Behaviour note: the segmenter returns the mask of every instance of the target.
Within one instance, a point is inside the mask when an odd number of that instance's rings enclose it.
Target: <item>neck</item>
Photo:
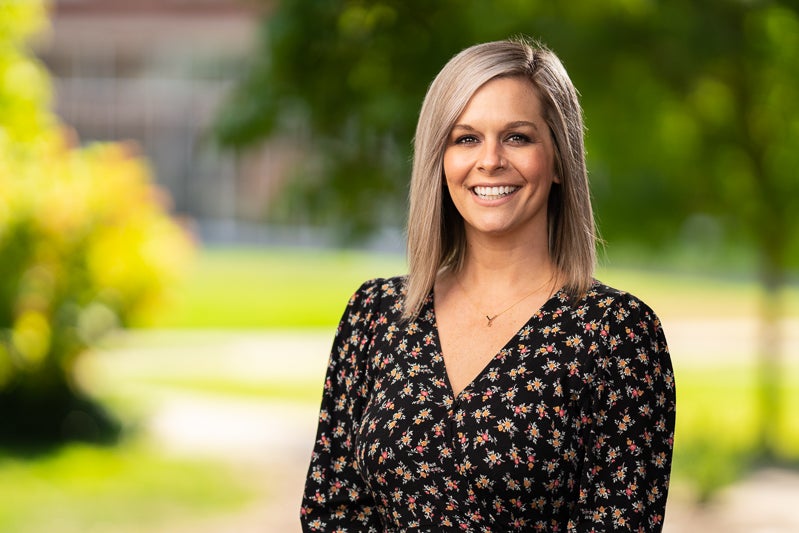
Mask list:
[[[496,294],[504,294],[531,289],[536,286],[555,276],[555,268],[550,256],[546,239],[520,242],[481,236],[467,239],[467,247],[463,265],[458,275],[462,282],[480,291],[490,291]]]

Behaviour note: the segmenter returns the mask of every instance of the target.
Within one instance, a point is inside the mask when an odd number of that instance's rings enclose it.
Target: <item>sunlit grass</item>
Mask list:
[[[163,391],[281,404],[318,404],[321,393],[323,367],[317,375],[285,377],[253,376],[238,380],[236,375],[202,370],[188,357],[204,349],[216,350],[216,335],[227,336],[231,329],[297,329],[299,335],[309,327],[332,331],[350,295],[364,279],[403,273],[404,259],[356,252],[269,250],[202,250],[195,266],[182,287],[176,288],[174,305],[151,322],[150,327],[192,329],[190,347],[183,336],[172,337],[156,332],[132,336],[147,350],[158,349],[151,371],[147,362],[132,369],[120,364],[124,358],[101,358],[109,371],[92,376],[105,404],[129,420],[140,420],[149,415],[153,400]],[[117,448],[70,447],[50,456],[22,459],[0,456],[0,531],[12,533],[111,531],[123,533],[154,530],[163,525],[236,509],[250,501],[252,488],[225,465],[168,458],[141,443],[125,441]],[[743,475],[751,465],[757,439],[756,375],[748,362],[726,361],[716,353],[694,358],[682,353],[676,365],[678,409],[674,466],[674,481],[703,498]],[[647,301],[661,316],[684,319],[753,317],[758,309],[758,286],[753,280],[694,275],[681,275],[614,268],[600,270],[597,276],[606,283],[629,290]],[[784,369],[782,397],[785,410],[780,416],[779,455],[788,460],[799,460],[799,420],[789,409],[799,403],[799,367],[793,364]],[[799,289],[792,287],[785,297],[787,313],[799,317]],[[165,360],[177,350],[183,355]],[[228,332],[208,332],[209,328]]]
[[[685,318],[709,318],[718,319],[748,317],[756,317],[761,310],[762,300],[761,289],[754,277],[735,276],[712,272],[682,273],[641,270],[619,267],[598,269],[597,275],[604,283],[630,292],[641,298],[662,316]],[[795,284],[787,287],[782,296],[783,307],[786,316],[799,316],[799,287]]]
[[[252,499],[254,492],[244,480],[232,474],[229,467],[212,463],[167,457],[144,444],[128,441],[116,447],[95,447],[87,445],[72,445],[49,454],[25,458],[0,454],[0,531],[7,533],[65,533],[93,531],[111,531],[118,532],[151,531],[162,524],[183,521],[193,522],[199,518],[240,509]]]
[[[379,256],[372,253],[328,251],[248,249],[202,250],[197,264],[171,314],[163,316],[154,324],[160,327],[202,328],[209,327],[269,328],[335,326],[348,297],[362,281],[371,277],[396,275],[405,272],[404,259],[398,255]],[[682,364],[677,369],[678,403],[677,441],[674,467],[676,476],[692,482],[699,494],[706,494],[740,475],[747,467],[746,458],[755,445],[757,435],[755,375],[753,369],[739,362],[708,368]],[[614,266],[599,269],[596,276],[604,282],[632,292],[645,300],[662,316],[672,319],[718,319],[756,317],[761,305],[760,289],[755,279],[737,272],[726,274],[655,271],[627,268],[611,262]],[[145,378],[149,384],[203,392],[282,401],[319,401],[318,380],[299,383],[244,383],[226,379],[170,375]],[[799,459],[799,421],[784,412],[780,454]],[[785,372],[784,406],[799,405],[799,372],[793,367]],[[787,316],[799,316],[799,287],[792,285],[782,296]]]
[[[337,322],[350,295],[367,279],[402,274],[406,268],[402,256],[328,250],[218,249],[203,249],[183,285],[176,289],[170,306],[149,325],[156,327],[167,328],[291,328],[328,326]]]
[[[298,328],[332,326],[336,324],[350,295],[367,279],[402,274],[407,270],[402,255],[367,252],[327,250],[223,248],[201,250],[193,267],[180,287],[176,287],[169,303],[159,315],[152,317],[146,326],[161,328]],[[679,274],[614,267],[598,269],[597,277],[605,283],[627,290],[642,298],[660,314],[684,317],[712,316],[716,318],[750,316],[758,313],[760,302],[759,288],[754,279],[719,275]],[[784,296],[786,314],[799,316],[799,287],[792,286]]]
[[[715,367],[685,367],[678,369],[676,376],[678,405],[673,470],[675,479],[685,486],[690,486],[700,500],[707,499],[718,489],[741,477],[748,469],[756,464],[759,421],[757,407],[758,396],[756,375],[750,365],[728,364]],[[788,463],[799,462],[799,422],[793,412],[792,406],[799,405],[799,366],[794,364],[783,370],[783,385],[780,394],[784,411],[778,416],[779,440],[777,444],[779,458]]]

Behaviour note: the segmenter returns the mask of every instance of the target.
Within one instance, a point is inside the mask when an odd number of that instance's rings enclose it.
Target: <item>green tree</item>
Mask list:
[[[694,197],[689,199],[693,212],[712,216],[728,241],[744,242],[754,251],[763,292],[760,343],[760,451],[768,460],[777,457],[779,423],[783,415],[779,398],[781,388],[781,294],[789,270],[796,267],[799,252],[799,183],[793,171],[799,164],[795,141],[799,132],[799,16],[794,8],[775,2],[748,3],[719,0],[699,3],[685,1],[664,3],[659,17],[651,17],[647,30],[654,37],[650,65],[654,80],[671,90],[670,105],[679,122],[673,125],[672,138],[688,137],[684,147],[667,162],[663,157],[652,159],[671,171],[680,190]],[[668,114],[659,122],[667,125]]]
[[[170,279],[177,275],[190,250],[188,239],[165,212],[162,194],[152,185],[147,165],[131,145],[109,144],[82,148],[74,146],[72,136],[49,111],[49,84],[47,74],[25,47],[25,39],[46,22],[46,12],[41,1],[5,2],[0,7],[0,258],[0,445],[52,443],[71,438],[96,439],[114,437],[119,427],[103,408],[83,392],[74,371],[80,356],[106,332],[150,310]]]
[[[331,221],[348,234],[361,234],[387,220],[395,224],[404,209],[413,129],[426,86],[449,57],[468,45],[521,33],[541,39],[559,53],[581,91],[588,127],[589,166],[602,234],[613,244],[626,241],[655,250],[687,243],[702,254],[716,245],[746,247],[757,259],[757,267],[764,291],[761,382],[762,398],[761,452],[769,458],[775,455],[780,365],[779,296],[789,270],[799,263],[799,205],[799,182],[791,171],[799,165],[799,152],[794,146],[799,126],[799,20],[794,3],[774,1],[710,0],[704,2],[616,0],[600,3],[583,0],[570,2],[346,0],[323,2],[284,0],[264,18],[260,44],[248,73],[221,112],[217,130],[224,145],[239,147],[302,125],[306,154],[282,200],[315,221]]]
[[[310,136],[302,148],[306,151],[288,192],[291,200],[281,199],[281,204],[294,206],[299,198],[302,214],[315,224],[335,220],[335,226],[348,235],[363,235],[381,223],[399,223],[402,218],[409,148],[418,107],[426,85],[453,50],[469,40],[452,31],[434,31],[439,26],[464,27],[467,21],[452,20],[469,13],[455,9],[456,1],[432,3],[416,0],[404,2],[315,2],[284,0],[263,22],[261,42],[248,76],[234,92],[229,105],[221,112],[218,131],[223,144],[240,148],[269,135],[282,133],[299,123],[310,127]]]

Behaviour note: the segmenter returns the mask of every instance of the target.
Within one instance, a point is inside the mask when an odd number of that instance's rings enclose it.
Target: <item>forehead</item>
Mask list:
[[[499,77],[490,80],[478,88],[471,97],[458,118],[457,123],[467,120],[512,118],[516,120],[523,118],[527,120],[541,119],[542,111],[541,100],[538,90],[529,79],[519,76]]]

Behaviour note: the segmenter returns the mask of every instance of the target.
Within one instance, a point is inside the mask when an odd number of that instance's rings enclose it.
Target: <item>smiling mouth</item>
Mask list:
[[[472,187],[472,192],[481,199],[486,200],[496,200],[510,195],[520,189],[520,187],[514,186],[496,186],[492,187],[480,186]]]

